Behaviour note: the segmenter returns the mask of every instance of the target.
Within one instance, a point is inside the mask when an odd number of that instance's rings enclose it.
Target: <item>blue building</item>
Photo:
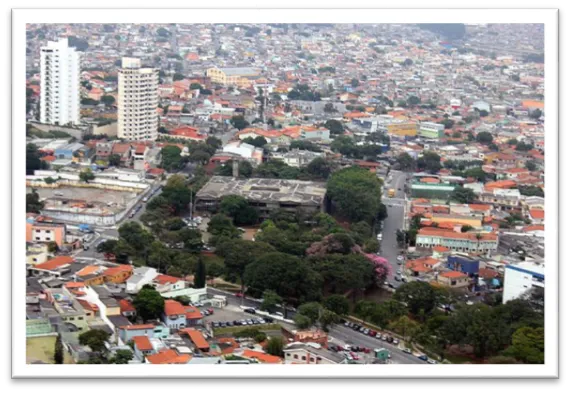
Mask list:
[[[472,258],[468,256],[458,255],[449,255],[447,261],[447,268],[454,271],[458,271],[471,276],[478,275],[479,269],[479,260]]]

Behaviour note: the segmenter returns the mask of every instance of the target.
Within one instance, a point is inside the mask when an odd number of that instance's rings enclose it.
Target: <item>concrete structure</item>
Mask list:
[[[466,274],[456,271],[451,271],[447,272],[440,273],[437,277],[437,282],[445,286],[452,288],[461,288],[469,286],[470,282],[469,278]]]
[[[503,300],[504,303],[517,298],[529,291],[535,288],[544,289],[545,268],[543,263],[539,264],[532,262],[522,262],[517,264],[512,264],[505,266]]]
[[[40,48],[40,71],[41,75],[40,104],[40,122],[55,125],[65,125],[69,124],[76,125],[80,123],[80,54],[74,47],[69,47],[67,37],[56,42],[48,41],[47,46]]]
[[[445,126],[442,124],[430,122],[421,122],[420,125],[418,135],[419,136],[430,139],[439,139],[444,136],[444,132]]]
[[[119,71],[118,82],[118,89],[119,93],[118,104],[118,137],[130,140],[156,140],[158,133],[158,116],[157,112],[158,102],[158,70],[150,68],[141,68],[141,64],[140,59],[130,58],[122,58],[122,67]]]
[[[196,210],[202,210],[217,211],[222,196],[231,195],[239,195],[247,199],[259,212],[261,217],[268,217],[273,210],[281,209],[293,212],[303,211],[309,213],[315,213],[323,210],[323,204],[326,192],[325,183],[307,181],[272,179],[235,179],[231,177],[213,176],[208,182],[196,195]]]
[[[151,283],[158,274],[157,270],[153,268],[145,267],[139,267],[133,270],[133,275],[127,280],[126,285],[126,289],[127,293],[133,294],[138,293],[143,286]]]
[[[465,255],[449,255],[447,259],[447,268],[454,271],[458,271],[472,276],[479,273],[479,260]]]
[[[66,228],[64,224],[60,224],[40,221],[30,216],[26,221],[26,242],[55,242],[58,247],[62,247],[65,241],[66,232]]]
[[[260,71],[258,69],[247,67],[242,67],[238,68],[211,68],[206,71],[206,75],[210,78],[213,83],[229,86],[248,87],[252,84],[254,79],[260,75]]]
[[[283,349],[285,360],[285,364],[337,364],[346,363],[346,359],[340,353],[329,351],[323,348],[319,344],[307,343],[292,343]]]

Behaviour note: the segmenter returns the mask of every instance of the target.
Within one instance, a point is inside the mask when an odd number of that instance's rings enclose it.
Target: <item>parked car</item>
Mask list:
[[[375,337],[377,333],[376,331],[372,330],[370,330],[368,334],[372,337]]]
[[[351,325],[351,323],[347,321],[348,322],[346,322],[343,324],[347,327],[350,327]]]
[[[365,328],[362,333],[367,334],[365,335],[369,334],[370,330],[371,329]]]
[[[399,344],[399,340],[395,338],[394,337],[392,344],[397,345]]]
[[[379,333],[377,333],[375,337],[375,338],[380,339],[382,338],[382,335]]]
[[[193,304],[195,305],[193,306],[198,307],[202,307],[205,305],[201,302],[197,302]]]
[[[401,278],[401,279],[403,283],[407,283],[409,281],[404,277]]]
[[[382,339],[383,341],[387,341],[387,335],[383,334],[385,335],[382,335]]]
[[[389,343],[393,343],[393,339],[394,340],[391,336],[388,336],[386,341]]]
[[[252,319],[248,319],[247,321],[246,319],[247,324],[249,325],[253,325],[253,320]]]
[[[368,354],[372,351],[368,348],[364,348],[363,351],[364,353]]]
[[[412,351],[408,348],[404,348],[402,351],[405,353],[412,354]]]
[[[418,358],[424,361],[428,361],[428,359],[427,355],[423,354],[421,355],[419,355]]]
[[[360,326],[358,330],[358,331],[362,333],[365,329],[364,327]]]
[[[235,295],[235,297],[239,297],[238,298],[244,297],[243,293],[239,292],[238,291]]]
[[[427,363],[432,364],[438,364],[438,362],[432,359],[429,359],[428,358]]]
[[[396,276],[394,277],[395,281],[399,281],[397,282],[401,281],[401,280],[400,276]]]
[[[249,325],[248,324],[246,320],[242,320],[241,323],[242,327],[243,326]]]
[[[280,312],[276,312],[273,314],[280,317],[284,317],[282,313]]]
[[[355,353],[351,353],[351,355],[354,361],[355,360],[359,360],[359,356]]]
[[[214,312],[213,308],[208,308],[207,310],[210,314],[211,315],[215,314],[214,313]]]
[[[245,311],[244,312],[251,314],[256,314],[256,310],[253,308],[247,308],[243,310]]]
[[[220,325],[220,323],[218,322],[212,322],[212,326],[215,328],[219,327]]]

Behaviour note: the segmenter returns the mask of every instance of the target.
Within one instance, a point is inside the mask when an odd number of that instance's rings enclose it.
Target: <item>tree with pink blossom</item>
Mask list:
[[[374,254],[364,254],[374,265],[374,269],[376,277],[377,284],[381,285],[381,284],[385,282],[386,278],[392,274],[392,268],[388,260],[382,257],[378,256]]]

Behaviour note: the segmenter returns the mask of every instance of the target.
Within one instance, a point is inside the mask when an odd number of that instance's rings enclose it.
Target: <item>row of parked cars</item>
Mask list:
[[[251,319],[246,319],[230,321],[215,321],[211,323],[213,328],[240,326],[247,326],[265,324],[270,322],[265,319],[261,318],[255,318]]]
[[[390,336],[373,330],[362,326],[358,324],[349,321],[345,321],[345,326],[353,329],[353,330],[361,332],[361,333],[392,344],[397,345],[399,344],[399,340]]]

